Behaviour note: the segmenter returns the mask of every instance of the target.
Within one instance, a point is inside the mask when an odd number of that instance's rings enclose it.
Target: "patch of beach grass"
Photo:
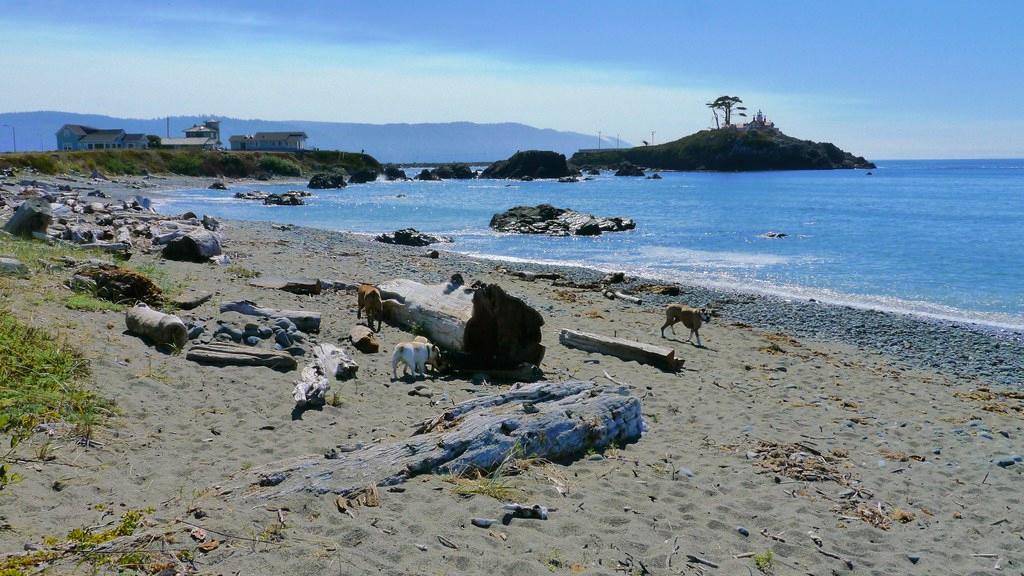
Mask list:
[[[249,269],[239,265],[232,265],[225,268],[226,272],[238,278],[245,279],[250,279],[258,277],[262,274],[258,271]]]
[[[67,297],[64,302],[65,306],[69,309],[78,311],[93,312],[110,311],[115,312],[124,310],[125,306],[107,301],[85,292],[76,292]]]
[[[10,449],[0,465],[0,488],[15,478],[7,462],[20,442],[30,437],[37,425],[46,422],[63,422],[79,427],[91,427],[109,413],[110,404],[84,388],[83,384],[89,376],[88,362],[61,337],[57,337],[45,330],[27,325],[16,318],[7,309],[0,309],[0,434],[9,437]]]
[[[765,552],[753,555],[753,560],[755,565],[759,571],[765,574],[771,574],[774,564],[774,556],[771,550],[766,550]]]
[[[488,496],[497,500],[507,502],[512,501],[523,495],[523,491],[512,484],[511,477],[528,468],[533,461],[521,458],[522,451],[517,444],[501,463],[491,472],[487,474],[477,469],[468,470],[461,475],[452,475],[444,480],[455,485],[454,493],[460,496],[469,497],[479,495]]]
[[[179,279],[173,278],[170,272],[166,267],[154,262],[148,262],[141,264],[134,265],[129,268],[146,277],[159,287],[165,299],[170,299],[179,295],[185,290],[187,282]]]

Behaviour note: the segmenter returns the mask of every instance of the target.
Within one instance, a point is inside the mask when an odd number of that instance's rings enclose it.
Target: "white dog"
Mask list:
[[[395,347],[392,357],[392,369],[393,375],[392,380],[398,380],[397,369],[399,363],[404,364],[403,371],[403,377],[411,368],[414,377],[418,375],[425,377],[426,364],[430,364],[436,371],[438,369],[440,354],[440,349],[424,338],[418,337],[413,341],[400,343]]]

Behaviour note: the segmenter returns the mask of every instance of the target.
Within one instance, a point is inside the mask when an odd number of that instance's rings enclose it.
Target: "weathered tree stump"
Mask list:
[[[539,365],[545,353],[540,328],[544,323],[543,317],[522,300],[508,294],[497,285],[489,283],[472,289],[453,282],[436,285],[424,285],[404,278],[383,282],[378,287],[384,300],[385,318],[408,328],[416,326],[436,345],[454,354],[451,361],[459,368],[498,369],[516,368],[523,362]]]
[[[212,343],[192,346],[186,354],[186,359],[202,364],[207,364],[219,366],[263,366],[282,371],[294,370],[297,366],[297,361],[290,354],[280,351],[263,349],[231,343],[211,342]]]
[[[567,347],[614,356],[627,361],[634,361],[655,366],[665,371],[676,372],[683,366],[685,360],[676,359],[674,350],[668,348],[640,342],[567,329],[563,329],[560,333],[559,338],[560,343]]]
[[[396,485],[418,474],[465,474],[472,471],[489,472],[511,457],[540,458],[556,461],[573,460],[592,450],[633,442],[639,439],[643,430],[640,401],[624,387],[609,387],[583,381],[567,381],[559,383],[545,382],[526,385],[498,394],[468,400],[423,423],[411,437],[395,442],[375,444],[339,455],[338,459],[326,459],[321,455],[303,457],[250,470],[244,475],[245,485],[237,492],[243,497],[271,498],[290,493],[309,491],[320,494],[331,492],[344,495],[373,486]]]
[[[222,303],[220,307],[220,313],[231,311],[246,315],[270,318],[286,318],[296,325],[297,329],[307,332],[319,332],[321,320],[321,314],[317,312],[290,310],[283,310],[261,307],[248,300]]]
[[[170,344],[178,347],[182,347],[188,342],[187,329],[182,320],[176,316],[166,314],[150,308],[145,304],[139,304],[126,310],[126,326],[128,331],[133,334],[146,337],[157,345]]]
[[[358,364],[343,350],[326,342],[313,347],[311,361],[301,372],[300,380],[295,384],[293,395],[297,406],[301,407],[307,404],[324,404],[326,392],[330,390],[330,381],[337,379],[343,380],[353,377],[358,369]]]
[[[3,230],[15,236],[27,239],[32,238],[33,233],[41,233],[45,234],[52,221],[52,211],[49,202],[41,198],[29,198],[22,203],[4,226]]]

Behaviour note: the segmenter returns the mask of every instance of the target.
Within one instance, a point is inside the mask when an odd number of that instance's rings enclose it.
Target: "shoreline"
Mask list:
[[[681,288],[683,294],[679,297],[639,293],[645,307],[660,307],[683,300],[693,307],[711,306],[726,320],[750,325],[758,329],[784,332],[800,338],[810,338],[826,343],[838,343],[876,352],[915,368],[948,370],[958,377],[986,378],[1002,385],[1024,388],[1024,332],[959,321],[926,317],[903,312],[856,308],[850,305],[795,299],[732,288],[712,287],[675,281],[663,282]],[[597,282],[609,271],[589,267],[520,261],[516,261],[516,269],[532,272],[555,272],[578,282]],[[476,265],[494,267],[509,260],[470,255],[443,249],[443,243],[421,248],[402,247],[417,255],[432,249]],[[373,235],[293,225],[290,231],[302,235],[330,234],[374,245],[385,246],[372,240]],[[629,281],[615,286],[628,290],[661,279],[631,277]],[[259,224],[273,226],[275,222],[227,220],[232,226]]]
[[[916,299],[893,295],[866,293],[847,293],[824,287],[806,286],[795,283],[775,283],[767,279],[731,278],[727,276],[708,276],[698,273],[692,274],[693,279],[679,278],[685,274],[668,270],[657,270],[606,263],[597,266],[582,262],[522,258],[477,250],[463,252],[457,242],[451,251],[467,256],[540,266],[596,268],[604,272],[621,271],[657,282],[671,283],[745,295],[753,295],[812,303],[817,302],[864,311],[890,313],[928,321],[951,324],[1010,338],[1015,334],[1024,337],[1024,316],[1005,311],[974,310],[924,299]],[[348,233],[368,237],[393,231],[387,228],[368,232],[322,226],[317,229]],[[174,201],[173,190],[163,192],[158,207],[163,212]],[[428,232],[457,237],[466,230],[462,229],[451,230],[441,229]],[[310,226],[300,219],[289,222],[296,226]],[[270,184],[287,186],[293,182],[271,182]],[[240,181],[241,186],[260,184]],[[261,219],[256,221],[278,223],[282,222]],[[226,219],[235,219],[229,213],[225,213]],[[475,230],[469,234],[477,238]]]

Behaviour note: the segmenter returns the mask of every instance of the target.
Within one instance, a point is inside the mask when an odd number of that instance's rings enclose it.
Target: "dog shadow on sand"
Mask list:
[[[706,345],[697,345],[694,341],[690,340],[686,340],[680,339],[676,337],[664,337],[665,340],[679,344],[688,344],[694,348],[711,351],[712,352],[718,352],[718,350],[714,348],[710,347]]]

